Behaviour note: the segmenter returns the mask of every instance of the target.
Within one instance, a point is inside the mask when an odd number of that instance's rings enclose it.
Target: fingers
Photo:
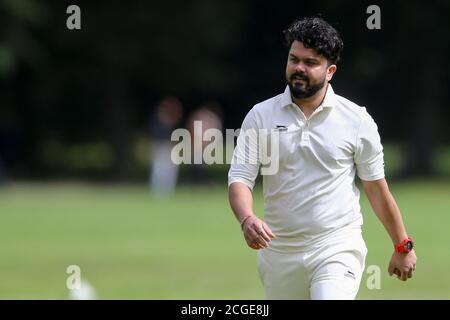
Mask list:
[[[255,239],[257,239],[257,243],[264,248],[267,248],[268,246],[268,242],[260,235]]]
[[[253,243],[249,244],[249,247],[256,250],[263,249],[265,248],[260,244],[256,242]]]
[[[407,279],[407,272],[406,271],[402,271],[401,273],[401,277],[399,278],[403,281],[406,281]]]
[[[250,246],[249,247],[256,250],[261,249],[261,246],[257,243],[252,243],[248,245]]]
[[[268,226],[264,222],[257,218],[255,219],[249,219],[244,223],[243,227],[244,235],[248,245],[253,249],[262,249],[267,248],[271,239],[273,239],[274,235]]]
[[[395,268],[394,267],[391,263],[388,268],[389,277],[390,275],[391,277],[394,273]]]
[[[408,274],[408,278],[412,278],[414,271],[415,273],[416,266],[415,264],[409,269]]]
[[[267,224],[263,222],[262,225],[265,231],[272,239],[276,237],[275,235],[267,225]]]
[[[254,249],[259,249],[268,247],[268,242],[264,240],[265,239],[253,230],[247,230],[245,234],[245,238],[249,246]]]
[[[264,233],[266,232],[261,232],[261,230],[255,229],[251,230],[249,230],[249,231],[251,238],[251,242],[255,242],[264,247],[267,247],[270,240],[270,239],[267,234]]]
[[[272,239],[271,238],[267,233],[262,225],[261,226],[261,227],[257,229],[257,231],[258,235],[264,239],[264,240],[268,242]]]
[[[388,269],[389,274],[391,277],[394,273],[400,281],[406,281],[413,277],[416,266],[416,257],[413,251],[407,255],[401,254],[394,252],[390,261]]]
[[[409,278],[412,278],[413,272],[413,268],[411,268],[407,274],[408,279]]]
[[[397,268],[393,266],[389,266],[388,271],[390,276],[392,276],[394,274],[396,275],[399,280],[404,281],[413,277],[413,273],[415,270],[415,265],[409,268],[402,268],[402,270]]]
[[[253,243],[248,243],[248,246],[253,249],[257,250],[267,248],[260,243],[256,242],[251,242]]]
[[[410,267],[412,268],[401,270],[400,270],[396,268],[394,273],[397,275],[398,279],[403,281],[407,281],[407,279],[409,279],[413,277],[413,274],[415,267]]]

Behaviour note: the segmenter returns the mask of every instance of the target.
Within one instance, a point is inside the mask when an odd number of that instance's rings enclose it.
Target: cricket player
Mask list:
[[[377,126],[366,109],[335,93],[330,83],[336,71],[343,45],[340,34],[322,18],[314,17],[295,21],[284,33],[289,51],[287,56],[286,77],[287,85],[284,92],[254,106],[244,119],[238,139],[228,177],[230,206],[241,225],[247,245],[257,251],[257,266],[267,299],[355,299],[364,269],[367,250],[361,231],[363,221],[359,201],[360,193],[355,184],[355,174],[361,179],[362,185],[374,211],[388,233],[393,243],[393,252],[387,271],[404,281],[412,277],[417,262],[412,239],[407,233],[398,207],[388,187],[384,174],[383,150]],[[260,131],[278,133],[278,169],[276,173],[263,175],[264,211],[264,221],[254,213],[252,192],[261,164],[257,161],[246,161],[249,152],[260,141]],[[244,136],[247,130],[257,131],[257,135]]]

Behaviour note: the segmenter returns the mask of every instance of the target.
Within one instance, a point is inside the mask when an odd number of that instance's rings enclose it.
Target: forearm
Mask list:
[[[391,193],[385,180],[374,183],[364,182],[364,188],[367,196],[375,213],[391,237],[393,244],[397,244],[407,238],[407,234],[400,211],[394,198]]]
[[[241,221],[248,216],[254,216],[253,209],[253,196],[251,190],[244,184],[239,182],[235,182],[230,185],[229,190],[229,199],[230,205],[235,215],[239,222],[243,222]]]

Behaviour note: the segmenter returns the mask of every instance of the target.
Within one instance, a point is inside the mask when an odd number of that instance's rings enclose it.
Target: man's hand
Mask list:
[[[389,275],[391,276],[395,273],[399,279],[405,282],[408,278],[412,278],[413,273],[416,267],[416,261],[417,259],[414,250],[412,250],[408,253],[399,253],[395,251],[392,256],[388,269]]]
[[[261,249],[267,248],[269,243],[271,239],[275,238],[275,236],[265,222],[264,222],[256,216],[252,215],[246,217],[242,220],[241,225],[244,235],[246,241],[249,247],[256,250]]]

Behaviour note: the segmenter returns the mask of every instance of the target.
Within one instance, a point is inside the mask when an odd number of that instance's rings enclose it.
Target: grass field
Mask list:
[[[68,299],[66,268],[70,265],[78,265],[81,269],[81,276],[94,286],[100,299],[263,299],[263,290],[257,276],[254,251],[246,248],[239,227],[228,206],[225,187],[207,188],[181,188],[172,198],[160,199],[152,197],[144,187],[110,187],[79,184],[29,184],[19,183],[0,189],[0,271],[0,299]],[[365,221],[364,234],[369,251],[365,266],[378,265],[382,272],[381,289],[369,290],[366,285],[369,274],[363,275],[359,299],[450,299],[450,254],[448,248],[450,241],[450,183],[417,181],[390,185],[402,211],[409,232],[416,240],[418,260],[416,277],[405,283],[387,275],[386,269],[392,250],[389,238],[370,208],[364,195],[362,201]],[[257,212],[262,213],[262,190],[255,190],[255,203]]]

